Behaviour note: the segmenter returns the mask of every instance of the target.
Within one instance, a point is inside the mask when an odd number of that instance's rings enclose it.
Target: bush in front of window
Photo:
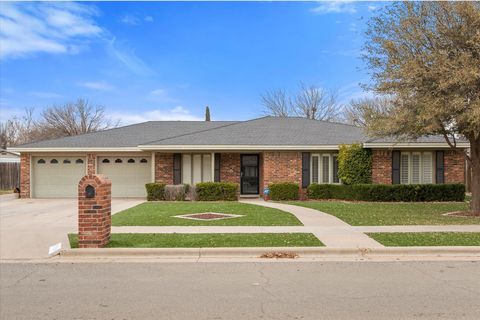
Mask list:
[[[146,187],[147,195],[147,200],[150,201],[160,201],[165,199],[165,184],[157,183],[148,183],[144,186]]]
[[[370,149],[364,149],[361,144],[353,144],[349,145],[340,145],[338,156],[338,175],[343,184],[349,185],[360,184],[366,184],[371,183],[372,177],[372,155]]]
[[[410,185],[392,185],[370,184],[346,185],[312,184],[307,189],[308,198],[316,200],[321,199],[356,200],[357,201],[379,201],[390,202],[394,201],[413,202],[444,201],[464,201],[465,197],[465,186],[462,184],[432,184]]]
[[[269,198],[274,201],[293,200],[299,200],[299,184],[287,182],[282,183],[275,183],[269,184]]]
[[[238,195],[239,185],[235,183],[221,182],[203,182],[195,185],[196,200],[201,201],[234,201],[238,200]]]

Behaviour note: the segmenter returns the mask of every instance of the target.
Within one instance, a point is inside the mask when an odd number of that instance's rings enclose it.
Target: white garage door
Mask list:
[[[146,156],[144,157],[99,157],[97,163],[97,172],[106,175],[112,182],[112,197],[146,197],[145,184],[151,182],[151,158]]]
[[[39,198],[72,197],[77,197],[78,189],[78,184],[80,180],[86,173],[85,157],[79,157],[75,156],[65,157],[62,156],[58,157],[32,157],[33,171],[32,170],[33,185],[33,197]]]

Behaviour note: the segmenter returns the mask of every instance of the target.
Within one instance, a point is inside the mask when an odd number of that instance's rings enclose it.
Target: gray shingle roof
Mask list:
[[[88,147],[136,147],[141,144],[178,135],[222,126],[234,123],[233,121],[217,121],[213,122],[199,121],[151,121],[92,133],[30,143],[16,146],[22,148],[35,147],[33,148],[63,147],[67,148]]]
[[[292,117],[287,118],[269,117],[264,117],[247,121],[229,124],[221,127],[159,140],[146,143],[149,145],[276,145],[293,146],[300,145],[304,146],[335,145],[346,143],[362,142],[366,139],[361,128],[350,125]]]
[[[280,146],[336,146],[344,144],[367,142],[371,143],[408,142],[426,143],[431,142],[444,142],[443,137],[435,136],[421,138],[414,141],[400,141],[393,138],[381,138],[373,139],[366,136],[362,128],[351,125],[295,117],[283,118],[266,116],[261,118],[245,121],[153,121],[121,127],[98,132],[25,144],[16,147],[20,152],[22,148],[82,148],[135,148],[140,145],[179,146],[192,145],[199,146],[232,145],[230,146],[241,145],[253,146],[257,145]]]

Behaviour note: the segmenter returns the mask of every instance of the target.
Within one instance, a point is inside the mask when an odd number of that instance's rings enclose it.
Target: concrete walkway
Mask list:
[[[399,226],[357,226],[351,227],[358,231],[367,233],[378,232],[388,233],[401,232],[480,232],[480,225],[404,225],[406,226],[401,225]]]
[[[303,223],[305,227],[309,227],[313,234],[323,243],[328,247],[336,247],[340,248],[344,247],[355,248],[373,248],[384,247],[382,245],[365,234],[352,228],[352,226],[333,216],[320,211],[308,208],[280,203],[264,201],[263,199],[251,199],[247,200],[240,200],[240,202],[245,203],[258,205],[277,209],[288,212],[294,215]]]

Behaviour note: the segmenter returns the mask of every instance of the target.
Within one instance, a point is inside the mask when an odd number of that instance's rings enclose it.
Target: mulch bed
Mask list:
[[[193,218],[198,219],[202,219],[206,220],[224,218],[230,218],[232,217],[228,215],[214,214],[208,213],[205,213],[201,214],[195,214],[189,215],[187,216]]]

